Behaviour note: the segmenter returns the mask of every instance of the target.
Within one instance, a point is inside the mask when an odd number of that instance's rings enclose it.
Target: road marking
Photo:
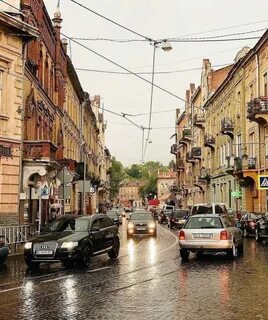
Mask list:
[[[5,289],[0,291],[0,294],[3,293],[15,290],[18,290],[22,288],[22,286],[18,287],[16,287],[8,289]]]
[[[103,270],[112,268],[110,267],[103,267],[101,268],[95,269],[87,271],[89,273],[97,272]]]
[[[40,282],[45,283],[56,281],[63,279],[65,279],[73,276],[71,275],[67,276],[66,276],[55,278],[42,281]]]

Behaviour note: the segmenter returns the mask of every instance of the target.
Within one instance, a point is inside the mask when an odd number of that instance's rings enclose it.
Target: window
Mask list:
[[[265,130],[266,135],[265,136],[265,153],[267,157],[268,155],[268,127],[266,127]]]
[[[267,73],[265,73],[263,77],[264,89],[264,93],[263,91],[264,96],[266,96],[267,98],[268,94],[267,81]]]
[[[103,229],[108,227],[111,226],[110,219],[108,218],[101,218],[99,219],[100,225],[100,229]]]
[[[242,148],[241,143],[241,134],[239,134],[238,136],[237,134],[236,145],[236,157],[241,157],[242,153],[241,146]]]
[[[249,101],[253,100],[254,95],[253,88],[253,84],[251,84],[249,88]]]
[[[254,133],[251,133],[249,136],[249,157],[254,157]]]
[[[91,229],[92,230],[98,230],[100,228],[99,224],[99,220],[97,219],[95,219],[92,224]]]
[[[4,73],[1,69],[0,72],[0,110],[4,109],[2,108],[3,106],[2,107],[3,101],[3,90],[4,92],[3,87],[3,73]]]

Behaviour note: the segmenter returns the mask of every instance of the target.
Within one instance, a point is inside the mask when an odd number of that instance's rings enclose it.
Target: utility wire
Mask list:
[[[94,72],[98,73],[117,74],[124,75],[128,75],[132,73],[128,72],[123,72],[108,70],[91,69],[83,68],[74,68],[78,71]],[[181,73],[191,71],[202,70],[202,67],[197,67],[195,68],[183,69],[179,70],[163,71],[155,71],[155,74],[166,74]],[[213,65],[212,68],[222,67],[234,64],[232,63],[224,63],[226,64]],[[150,75],[153,73],[151,72],[136,72],[136,74],[141,75]]]
[[[219,39],[197,39],[193,40],[185,38],[186,39],[180,39],[172,40],[172,42],[181,43],[194,43],[211,42],[225,42],[236,41],[251,40],[260,39],[260,37],[247,37],[243,38],[237,38]]]
[[[101,54],[77,41],[62,33],[61,32],[62,36],[63,36],[72,41],[78,45],[91,52],[105,60],[113,64],[127,72],[144,81],[152,85],[152,83],[151,81],[144,78],[134,72],[114,61],[106,57]],[[153,86],[166,93],[181,101],[186,102],[186,100],[177,95],[162,87],[154,83]],[[74,0],[70,0],[72,1]]]
[[[0,0],[2,2],[6,4],[10,7],[14,9],[20,13],[23,14],[22,11],[9,3],[3,0]]]
[[[174,38],[167,38],[162,40],[162,41],[166,40],[167,41],[186,40],[193,41],[193,42],[199,40],[206,40],[215,39],[233,36],[242,35],[253,33],[261,32],[262,31],[267,30],[267,28],[261,28],[263,29],[252,30],[243,32],[235,33],[220,35],[211,36],[207,37],[191,38],[178,37]],[[71,38],[76,40],[83,41],[106,41],[120,43],[143,42],[147,42],[149,40],[145,39],[121,39],[103,38],[77,37],[73,37]]]
[[[73,0],[69,0],[72,2],[88,11],[110,22],[132,33],[142,38],[148,40],[146,41],[154,42],[154,40],[131,29],[122,25],[119,23],[97,12],[82,4],[77,1]]]

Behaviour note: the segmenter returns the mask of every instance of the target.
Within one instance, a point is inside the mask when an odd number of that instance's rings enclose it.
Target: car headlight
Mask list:
[[[32,242],[26,242],[24,246],[25,247],[23,248],[28,250],[32,248]]]
[[[153,228],[155,228],[155,223],[151,222],[152,223],[149,223],[148,227],[152,229]]]
[[[133,229],[135,227],[134,223],[130,222],[129,222],[127,227],[129,228],[127,229]]]
[[[71,241],[69,242],[63,242],[61,246],[61,248],[66,249],[72,249],[78,246],[78,242],[75,242]]]

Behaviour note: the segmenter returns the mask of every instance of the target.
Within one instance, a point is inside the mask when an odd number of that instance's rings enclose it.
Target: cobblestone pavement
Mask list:
[[[22,256],[9,257],[6,265],[0,268],[0,320],[26,319],[31,320],[66,319],[70,320],[95,319],[124,319],[147,320],[151,319],[216,320],[220,319],[241,320],[253,319],[268,320],[268,245],[256,243],[253,239],[245,239],[245,249],[244,256],[239,258],[235,261],[227,260],[224,255],[206,255],[198,260],[193,254],[187,262],[182,262],[178,252],[177,231],[169,231],[166,226],[158,226],[158,238],[140,237],[126,240],[125,221],[120,228],[121,250],[119,258],[111,262],[106,255],[94,258],[89,269],[74,269],[66,270],[59,264],[41,266],[40,270],[34,273],[27,270]]]

